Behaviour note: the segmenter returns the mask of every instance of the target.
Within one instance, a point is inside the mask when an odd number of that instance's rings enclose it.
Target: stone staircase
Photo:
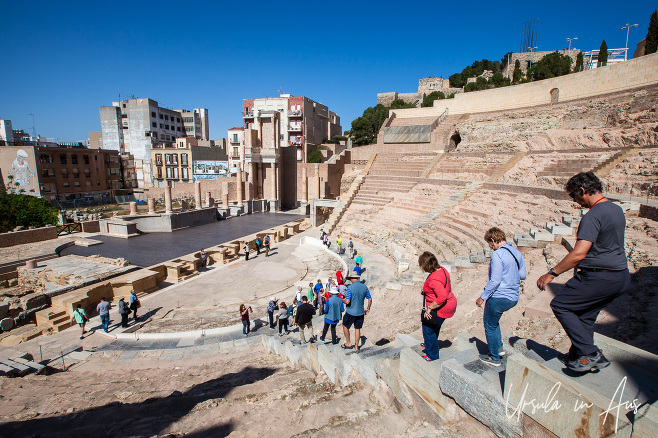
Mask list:
[[[635,152],[637,151],[638,147],[629,147],[618,151],[613,155],[609,158],[598,164],[591,169],[599,178],[603,178],[619,163]]]
[[[489,177],[487,181],[490,182],[495,182],[511,169],[522,159],[527,155],[527,152],[521,152],[516,154],[509,160],[505,164],[501,166],[492,173]]]
[[[56,333],[64,330],[72,326],[71,319],[65,311],[57,307],[51,307],[39,311],[35,313],[37,326],[42,329],[49,329]]]

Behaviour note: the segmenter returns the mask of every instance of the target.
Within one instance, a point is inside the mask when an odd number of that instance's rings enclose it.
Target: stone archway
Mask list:
[[[551,105],[552,104],[557,104],[559,100],[559,89],[557,88],[553,88],[550,92]]]
[[[461,138],[460,134],[457,130],[450,138],[449,143],[447,147],[446,152],[449,152],[455,150],[460,142],[461,142]]]

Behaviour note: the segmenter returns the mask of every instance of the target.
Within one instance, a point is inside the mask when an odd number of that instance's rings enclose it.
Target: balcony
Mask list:
[[[303,128],[301,124],[297,125],[288,125],[288,131],[293,132],[301,132]]]
[[[254,117],[254,113],[252,112],[248,112],[250,113],[245,113],[243,116],[243,118],[252,118]]]
[[[237,139],[233,138],[235,139],[230,140],[230,143],[235,144],[239,144],[242,142],[238,139]]]
[[[300,146],[302,145],[302,141],[300,140],[290,140],[289,143],[290,146]]]
[[[287,114],[288,114],[289,117],[299,117],[303,116],[303,114],[302,110],[288,110]]]

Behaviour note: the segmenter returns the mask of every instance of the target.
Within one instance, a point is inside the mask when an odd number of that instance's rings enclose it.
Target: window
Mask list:
[[[157,123],[156,122],[152,122],[152,126],[153,128],[157,128]]]
[[[86,187],[90,187],[92,186],[92,182],[90,181],[86,181]]]
[[[192,117],[183,117],[183,122],[186,123],[192,123],[194,121]]]
[[[77,169],[73,169],[72,174],[74,178],[79,178],[79,170]]]
[[[164,118],[163,114],[159,114],[159,118],[162,119]]]
[[[170,135],[168,134],[164,137],[166,137],[166,140],[170,140]]]
[[[165,154],[165,164],[171,164],[171,154]]]
[[[164,124],[162,123],[160,123],[160,129],[164,129]]]
[[[121,116],[122,120],[123,118],[127,118],[127,114],[122,114]]]
[[[182,170],[182,178],[184,179],[188,179],[188,169],[187,167],[183,167]]]
[[[39,158],[39,162],[44,163],[53,163],[53,159],[52,154],[40,154]]]
[[[87,155],[83,155],[83,163],[85,164],[89,164],[89,156]]]
[[[233,157],[238,157],[239,155],[238,149],[239,149],[238,147],[234,147],[233,150]]]
[[[88,177],[86,178],[90,177],[90,169],[84,169],[84,173],[85,177]]]
[[[179,125],[177,128],[177,132],[178,130],[180,133],[181,129]]]
[[[156,112],[151,112],[151,116],[154,118],[156,118]]]
[[[173,168],[167,167],[166,170],[166,176],[167,178],[171,178],[171,169]]]
[[[157,169],[157,178],[162,178],[162,169],[163,168],[159,167]]]
[[[166,138],[165,134],[161,134],[161,139],[165,140],[164,139]]]
[[[80,187],[80,183],[79,181],[75,181],[74,183],[74,187]]]
[[[64,154],[60,154],[60,164],[67,164],[67,162],[66,155]]]
[[[180,141],[179,143],[179,147],[181,148],[185,148],[185,146],[184,141]]]
[[[167,124],[165,124],[165,129],[169,130],[169,125]]]
[[[51,186],[51,184],[47,183],[43,184],[40,187],[41,192],[50,192],[52,191]]]
[[[180,121],[181,121],[179,117],[177,117],[176,120],[176,122],[180,123]]]
[[[176,180],[179,176],[179,169],[178,167],[174,167],[173,170],[173,178],[176,178]]]
[[[64,181],[66,182],[63,182],[63,187],[68,188],[70,185],[68,181]]]
[[[184,153],[186,154],[181,154],[181,164],[186,166],[188,163],[188,154]]]
[[[53,177],[55,176],[54,169],[42,169],[41,172],[41,176],[44,177]]]
[[[233,134],[233,142],[238,142],[238,134]]]
[[[245,122],[245,129],[248,129],[249,127],[249,122]]]
[[[165,115],[164,118],[164,120],[169,120],[169,116],[167,115]]]
[[[155,154],[156,164],[158,165],[162,165],[162,154],[158,153],[159,154]]]
[[[172,164],[178,164],[178,155],[176,154],[171,154]]]
[[[68,178],[68,169],[61,169],[61,173],[63,178]]]

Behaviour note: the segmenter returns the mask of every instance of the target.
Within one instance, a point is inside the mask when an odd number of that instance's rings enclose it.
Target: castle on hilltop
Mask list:
[[[463,92],[463,88],[455,88],[451,87],[448,79],[432,77],[425,78],[419,78],[418,91],[414,93],[409,93],[387,92],[377,94],[377,103],[386,106],[390,106],[393,101],[397,99],[401,99],[408,103],[410,103],[420,107],[424,96],[436,91],[440,91],[447,95],[453,93],[459,93]]]

